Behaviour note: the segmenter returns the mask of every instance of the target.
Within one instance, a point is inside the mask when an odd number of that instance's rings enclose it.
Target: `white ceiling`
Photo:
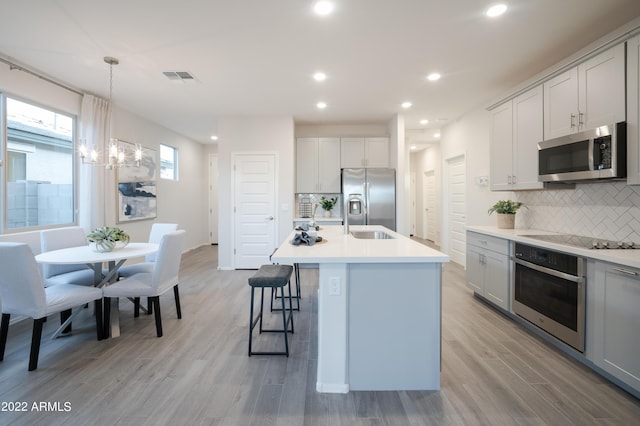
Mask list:
[[[482,105],[618,27],[640,15],[640,0],[505,0],[510,9],[502,17],[491,20],[482,15],[493,0],[335,0],[337,10],[329,17],[318,17],[312,13],[313,0],[38,0],[18,1],[0,0],[0,55],[87,92],[108,97],[108,68],[102,57],[112,55],[121,61],[114,71],[114,103],[202,143],[210,143],[209,136],[216,133],[217,116],[288,115],[298,123],[386,123],[397,113],[404,114],[406,129],[417,139],[430,140],[433,130]],[[174,83],[161,74],[165,71],[188,71],[198,79],[193,83]],[[310,77],[317,70],[324,70],[330,78],[319,84]],[[437,70],[444,77],[437,83],[428,82],[425,75]],[[431,121],[422,139],[419,121],[423,117]],[[321,100],[329,103],[326,110],[316,110],[315,103]],[[399,107],[407,99],[414,104],[408,112]]]

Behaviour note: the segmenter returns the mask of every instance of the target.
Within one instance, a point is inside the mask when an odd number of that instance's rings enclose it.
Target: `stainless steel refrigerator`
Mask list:
[[[343,203],[347,200],[350,195],[360,195],[365,201],[365,213],[360,215],[349,215],[348,219],[349,225],[382,225],[394,231],[396,230],[396,201],[395,178],[395,170],[387,168],[369,168],[365,169],[342,169],[342,189]],[[348,215],[348,209],[344,210],[343,214]]]

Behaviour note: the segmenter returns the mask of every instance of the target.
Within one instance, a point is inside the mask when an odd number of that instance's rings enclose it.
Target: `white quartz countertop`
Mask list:
[[[501,229],[494,226],[467,226],[467,230],[532,245],[556,250],[562,252],[574,254],[588,258],[614,263],[630,267],[640,268],[640,249],[631,250],[619,249],[603,249],[599,250],[583,248],[543,241],[532,238],[527,238],[528,235],[557,235],[561,233],[557,233],[533,229]]]
[[[272,256],[271,260],[275,262],[288,263],[440,263],[449,261],[449,256],[381,226],[350,226],[351,231],[369,230],[374,231],[382,231],[394,237],[393,239],[358,239],[350,235],[344,235],[343,226],[335,225],[321,226],[318,235],[324,240],[311,246],[304,245],[294,246],[290,242],[298,231],[293,231]]]

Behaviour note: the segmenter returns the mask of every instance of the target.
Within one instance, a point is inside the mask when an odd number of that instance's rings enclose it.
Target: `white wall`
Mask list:
[[[187,231],[185,248],[190,249],[206,243],[208,229],[206,221],[207,208],[206,175],[205,163],[202,159],[205,151],[202,145],[132,113],[118,108],[116,103],[114,108],[113,129],[116,137],[127,141],[138,142],[149,148],[158,149],[161,142],[179,149],[180,180],[176,183],[158,179],[158,216],[154,221],[163,222],[174,222]],[[8,65],[0,64],[0,90],[4,93],[78,117],[81,109],[81,95],[62,88],[31,75],[17,70],[10,71]],[[131,234],[133,240],[147,240],[152,221],[146,220],[119,225]],[[108,224],[115,225],[116,202],[114,173],[111,171],[111,180],[108,186],[107,200]],[[23,236],[3,235],[3,240],[26,240],[32,243],[34,233],[28,233]],[[85,164],[77,167],[90,167]]]
[[[178,223],[179,228],[186,231],[185,249],[192,249],[208,243],[208,226],[207,222],[208,200],[208,187],[206,162],[202,160],[207,155],[205,146],[130,112],[114,108],[113,129],[114,136],[121,140],[141,144],[145,147],[155,149],[159,158],[159,148],[161,143],[178,149],[178,162],[179,181],[174,181],[157,178],[157,218],[153,221],[160,222]],[[130,233],[133,240],[147,240],[153,220],[143,220],[118,225]],[[112,203],[107,206],[107,218],[110,223],[115,223],[116,197],[114,192],[113,197],[109,197]],[[114,189],[116,180],[112,180]],[[111,174],[112,179],[116,176]]]
[[[478,176],[490,176],[490,120],[489,113],[483,108],[478,108],[442,129],[441,146],[441,153],[443,160],[461,154],[466,154],[467,179],[466,190],[466,217],[467,225],[495,225],[495,217],[488,215],[487,210],[498,200],[513,197],[513,192],[491,192],[489,186],[479,186],[475,181]],[[445,231],[445,220],[442,220],[442,231]]]
[[[278,189],[277,214],[277,246],[285,239],[292,230],[293,224],[295,180],[294,169],[294,126],[292,117],[226,117],[219,120],[218,125],[219,186],[219,269],[233,269],[233,238],[230,225],[233,221],[233,212],[231,188],[233,175],[231,168],[231,154],[239,152],[277,152],[278,169],[276,179],[276,184]]]

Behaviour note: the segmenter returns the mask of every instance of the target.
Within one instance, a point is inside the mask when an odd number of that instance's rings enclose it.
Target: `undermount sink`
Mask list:
[[[350,231],[354,238],[361,239],[394,239],[391,235],[381,231]]]

